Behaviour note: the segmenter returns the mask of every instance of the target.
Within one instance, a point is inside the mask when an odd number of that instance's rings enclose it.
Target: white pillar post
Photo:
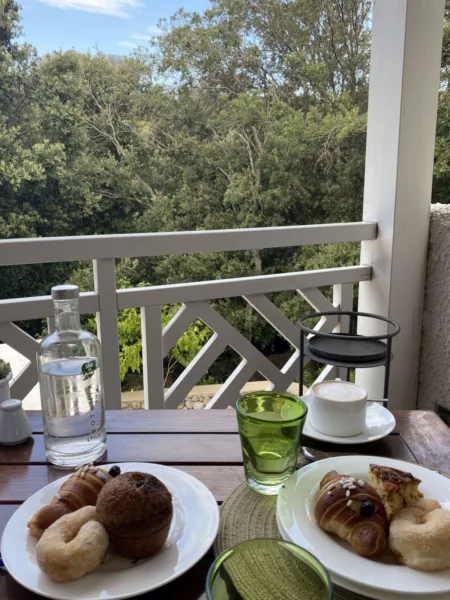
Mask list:
[[[394,358],[391,371],[389,399],[391,408],[414,409],[416,405],[421,336],[422,311],[426,265],[437,107],[445,0],[377,0],[374,4],[372,38],[363,221],[378,221],[379,231],[377,240],[362,243],[361,263],[373,265],[372,281],[360,283],[359,292],[359,310],[389,317],[398,322],[402,329],[393,346]],[[385,368],[357,371],[357,382],[365,387],[372,398],[381,397]],[[375,332],[367,324],[360,331],[366,333]]]
[[[115,258],[97,259],[93,260],[94,272],[94,281],[95,289],[98,295],[99,307],[97,314],[97,331],[102,347],[103,379],[103,386],[105,405],[105,409],[121,409],[120,349],[119,347],[116,280],[115,271]]]

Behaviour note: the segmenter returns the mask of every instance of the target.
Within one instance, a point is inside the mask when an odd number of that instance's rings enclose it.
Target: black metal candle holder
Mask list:
[[[391,350],[392,340],[400,331],[400,326],[392,320],[384,317],[368,313],[349,311],[330,311],[311,313],[300,318],[298,324],[300,331],[300,373],[299,390],[303,391],[304,369],[304,360],[305,356],[318,363],[347,369],[347,381],[349,377],[349,368],[371,368],[385,365],[384,399],[388,398],[390,363],[393,358]],[[357,321],[359,317],[369,318],[383,322],[394,329],[386,334],[374,335],[365,335],[349,333],[327,333],[306,327],[303,322],[313,318],[330,317],[333,316],[349,316],[349,332],[357,332]]]

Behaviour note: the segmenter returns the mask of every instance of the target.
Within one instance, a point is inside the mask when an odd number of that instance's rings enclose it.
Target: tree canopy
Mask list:
[[[274,226],[360,220],[362,207],[370,48],[371,0],[212,0],[210,9],[201,14],[181,11],[161,23],[163,35],[154,38],[149,46],[125,57],[58,51],[40,57],[30,45],[19,43],[20,7],[14,0],[0,0],[0,234],[2,238]],[[169,283],[289,271],[321,266],[354,264],[358,258],[358,246],[349,244],[336,247],[317,247],[143,259],[121,265],[129,285]],[[47,294],[52,284],[79,278],[84,270],[90,278],[88,265],[59,264],[3,268],[0,272],[0,297]],[[437,133],[434,199],[447,203],[450,180],[449,19],[446,15]],[[272,332],[239,300],[223,300],[216,307],[253,342],[270,353],[278,343]],[[280,294],[276,302],[293,318],[304,308],[291,294]],[[139,354],[136,332],[126,339],[127,322],[122,333],[124,366],[126,352]]]

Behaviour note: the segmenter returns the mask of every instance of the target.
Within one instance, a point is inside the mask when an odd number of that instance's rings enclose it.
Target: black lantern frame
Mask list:
[[[371,368],[385,365],[385,373],[383,399],[387,401],[388,397],[390,370],[390,364],[393,357],[391,350],[393,338],[400,332],[400,326],[393,320],[375,314],[352,311],[328,311],[307,314],[299,319],[298,324],[300,331],[300,357],[299,390],[303,391],[304,371],[304,362],[305,356],[318,363],[347,369],[347,381],[349,377],[349,368]],[[388,332],[384,334],[374,335],[366,335],[347,333],[327,333],[307,327],[304,323],[309,319],[327,317],[333,316],[349,316],[349,332],[357,331],[358,318],[362,317],[369,318],[386,323]],[[384,402],[385,407],[388,402]]]

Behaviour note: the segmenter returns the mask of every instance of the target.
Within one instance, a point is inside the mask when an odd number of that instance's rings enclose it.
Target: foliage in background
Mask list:
[[[121,380],[124,381],[128,373],[142,374],[142,351],[141,318],[139,309],[132,308],[119,311],[118,316],[118,326],[120,350],[120,370]],[[173,374],[189,364],[201,349],[210,336],[211,332],[201,321],[196,320],[181,336],[165,361],[165,384],[169,383]],[[162,318],[162,328],[166,327],[180,309],[180,305],[164,306],[161,312]],[[92,331],[96,331],[96,320],[92,316],[87,322],[87,328]]]
[[[120,351],[120,371],[121,379],[127,390],[132,384],[133,378],[127,376],[133,373],[140,375],[142,371],[142,351],[141,318],[140,309],[131,308],[118,311],[118,328]],[[188,365],[208,340],[211,334],[211,330],[199,320],[195,320],[186,330],[171,350],[164,362],[165,378],[165,383],[169,384],[174,374],[178,374],[182,369]],[[81,291],[88,291],[93,289],[93,274],[91,265],[87,264],[77,269],[72,275],[71,283],[78,285]],[[118,262],[116,269],[118,287],[122,289],[130,288],[132,284],[128,277],[136,267],[136,260],[125,259]],[[162,322],[162,328],[166,327],[181,307],[177,305],[168,305],[163,307],[161,312]],[[97,330],[95,314],[86,314],[82,316],[82,326],[95,334]],[[141,283],[136,287],[147,287],[148,283]]]
[[[180,11],[161,24],[164,34],[126,58],[61,50],[39,58],[31,45],[20,43],[20,8],[14,0],[0,0],[0,238],[139,232],[153,232],[310,224],[361,220],[362,214],[372,2],[368,0],[263,0],[212,0],[210,9],[201,14]],[[355,264],[358,260],[358,244],[337,245],[165,257],[119,262],[118,277],[134,287],[145,281],[153,285],[244,276]],[[56,264],[7,267],[0,269],[0,298],[47,294],[52,284],[67,281],[90,283],[85,289],[92,289],[90,270],[81,264]],[[450,6],[448,2],[445,25],[441,91],[439,101],[433,200],[448,202],[450,185],[450,32]],[[217,301],[214,307],[261,350],[267,354],[284,354],[289,348],[240,298]],[[140,368],[140,312],[131,308],[119,314],[122,377]],[[210,331],[197,323],[198,331],[186,334],[170,355],[180,369],[196,352]],[[288,293],[273,298],[292,320],[310,308],[297,294]],[[164,309],[163,322],[171,318],[173,307]],[[40,333],[39,325],[27,325],[30,333]],[[235,360],[230,352],[224,359],[228,366]]]
[[[5,379],[11,371],[11,367],[9,363],[1,359],[0,360],[0,380]]]

